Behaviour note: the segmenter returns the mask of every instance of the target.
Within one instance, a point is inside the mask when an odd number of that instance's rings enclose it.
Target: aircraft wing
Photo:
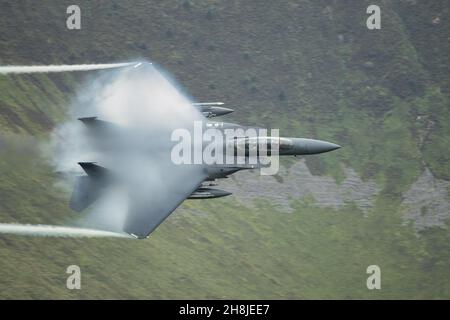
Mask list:
[[[117,167],[110,163],[109,166],[119,171],[115,171],[116,175],[128,192],[128,209],[124,224],[123,231],[140,239],[145,238],[154,230],[187,198],[196,190],[208,176],[203,167],[178,166],[170,162],[170,158],[166,160],[165,155],[170,153],[170,141],[167,142],[167,146],[161,146],[161,137],[150,137],[158,140],[159,147],[167,150],[149,148],[140,150],[135,155],[136,147],[131,141],[138,139],[139,143],[147,136],[141,136],[136,132],[107,121],[100,120],[94,117],[80,119],[92,133],[92,137],[98,148],[103,151],[112,152],[107,154],[114,161],[128,164],[121,164]],[[96,174],[101,175],[103,167],[80,163],[90,178]],[[93,202],[86,196],[78,207],[84,208]],[[141,161],[141,157],[148,158],[149,164],[143,165]],[[130,160],[135,161],[138,157],[137,166],[127,162]],[[145,140],[147,147],[153,144]],[[81,197],[75,197],[76,201]]]
[[[164,181],[164,187],[156,190],[152,190],[147,193],[140,190],[131,190],[129,197],[130,197],[128,212],[124,227],[124,231],[140,239],[145,238],[161,224],[176,208],[198,188],[207,177],[206,171],[193,176],[192,172],[187,173],[178,172],[174,178]]]
[[[86,127],[97,139],[101,139],[113,137],[114,138],[123,133],[123,128],[113,123],[102,120],[100,120],[96,117],[85,117],[83,118],[78,118]]]

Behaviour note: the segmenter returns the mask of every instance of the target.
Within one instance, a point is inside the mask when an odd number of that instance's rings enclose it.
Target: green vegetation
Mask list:
[[[255,210],[240,205],[232,198],[197,202],[187,201],[146,241],[115,239],[45,239],[0,235],[0,298],[411,298],[450,299],[450,234],[447,226],[429,228],[417,234],[411,225],[404,225],[400,205],[403,195],[427,165],[437,178],[450,180],[450,100],[448,22],[448,2],[379,1],[382,11],[382,30],[367,30],[365,25],[367,1],[259,1],[166,1],[157,3],[112,1],[105,2],[79,1],[82,12],[82,30],[70,31],[65,28],[65,3],[49,1],[4,2],[0,6],[0,64],[34,64],[112,62],[144,57],[161,65],[175,77],[188,93],[200,101],[223,100],[237,111],[229,117],[230,121],[279,128],[283,135],[312,137],[337,142],[345,147],[336,152],[306,159],[313,174],[329,175],[341,183],[345,177],[343,166],[351,167],[365,180],[375,180],[382,190],[369,211],[364,214],[351,202],[337,210],[317,207],[313,199],[292,199],[293,213],[286,213],[264,199],[257,199]],[[77,215],[67,208],[68,191],[60,184],[38,146],[48,140],[52,129],[66,117],[70,100],[88,75],[62,75],[0,76],[0,221],[5,222],[59,224],[76,221]],[[78,264],[82,270],[82,291],[69,291],[65,286],[67,265]],[[371,264],[380,265],[382,272],[382,290],[367,290],[365,270]]]

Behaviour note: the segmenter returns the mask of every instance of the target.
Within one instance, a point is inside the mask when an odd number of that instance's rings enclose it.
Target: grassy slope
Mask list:
[[[64,17],[66,4],[55,1],[42,1],[38,4],[1,3],[0,42],[1,64],[62,63],[101,62],[146,57],[166,67],[197,100],[225,100],[238,111],[229,118],[243,123],[279,127],[285,135],[304,135],[337,141],[346,147],[336,153],[308,159],[308,165],[318,173],[332,175],[339,181],[342,177],[341,163],[351,166],[366,179],[375,178],[384,189],[366,218],[351,204],[340,210],[318,209],[308,200],[294,199],[295,213],[286,215],[261,199],[258,211],[237,206],[232,197],[217,201],[187,202],[183,207],[212,213],[206,216],[177,213],[161,226],[148,241],[53,239],[36,239],[0,236],[0,296],[6,298],[222,298],[450,298],[448,235],[447,229],[430,229],[418,238],[409,226],[401,226],[400,195],[418,177],[424,160],[439,177],[448,178],[450,159],[442,150],[449,147],[448,76],[441,70],[448,65],[447,20],[433,26],[429,17],[447,12],[444,1],[412,5],[406,1],[382,1],[383,30],[369,32],[365,27],[365,2],[355,5],[354,1],[286,1],[274,3],[221,1],[198,2],[178,1],[149,4],[144,0],[132,4],[116,1],[97,3],[81,2],[83,30],[66,31]],[[78,83],[78,75],[0,77],[0,125],[4,142],[1,150],[0,215],[3,222],[44,223],[61,223],[75,216],[65,206],[67,195],[54,185],[56,178],[34,145],[34,139],[45,140],[52,127],[65,116],[66,106]],[[83,290],[76,292],[65,290],[65,268],[70,264],[79,264],[83,273]],[[383,289],[377,292],[367,291],[365,268],[371,264],[380,264],[383,274]],[[418,142],[423,131],[428,133],[424,146]],[[430,131],[427,126],[430,119],[436,123]],[[31,145],[23,151],[16,146]],[[25,134],[35,137],[21,138]]]

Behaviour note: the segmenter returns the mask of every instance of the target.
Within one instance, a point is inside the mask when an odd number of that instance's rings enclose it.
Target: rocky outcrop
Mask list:
[[[289,168],[281,167],[278,176],[261,176],[258,170],[248,171],[242,171],[233,175],[228,179],[219,180],[218,188],[227,190],[233,193],[232,197],[241,204],[250,208],[256,208],[254,200],[264,199],[270,201],[281,212],[294,212],[290,201],[310,197],[315,200],[315,205],[319,207],[338,209],[349,203],[353,203],[365,214],[372,207],[375,198],[381,190],[374,181],[362,181],[358,174],[351,168],[344,167],[345,178],[341,183],[337,183],[332,177],[312,175],[304,160],[301,160]],[[450,181],[435,178],[427,167],[417,180],[403,196],[401,206],[404,213],[403,217],[405,225],[411,223],[417,231],[436,226],[443,226],[450,217]],[[189,212],[198,215],[205,215],[202,211]]]
[[[374,181],[363,182],[358,175],[353,169],[344,168],[346,177],[339,185],[332,177],[324,176],[313,176],[303,160],[301,160],[289,168],[280,168],[280,175],[282,181],[273,176],[261,176],[258,170],[241,172],[236,174],[229,179],[220,181],[220,186],[228,191],[233,192],[233,196],[241,203],[248,206],[253,207],[252,200],[257,199],[265,199],[279,207],[280,211],[293,212],[290,204],[290,200],[295,199],[301,199],[307,197],[313,197],[318,207],[328,207],[337,209],[350,202],[355,203],[364,213],[372,206],[373,200],[380,190]]]
[[[417,180],[405,194],[402,202],[402,206],[405,212],[404,217],[405,224],[412,222],[416,230],[419,231],[425,228],[435,226],[441,226],[445,224],[445,220],[450,218],[450,198],[449,194],[450,186],[450,182],[448,181],[435,178],[430,170],[426,168]]]

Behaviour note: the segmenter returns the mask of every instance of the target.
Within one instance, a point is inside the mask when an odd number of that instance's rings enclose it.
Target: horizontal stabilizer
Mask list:
[[[90,129],[97,130],[115,130],[119,127],[115,124],[107,121],[102,120],[98,120],[98,118],[94,116],[95,117],[87,117],[77,118],[85,125]]]
[[[103,190],[111,181],[111,173],[106,169],[91,162],[80,162],[79,164],[87,174],[87,176],[80,176],[76,178],[74,188],[69,206],[73,210],[79,212],[83,210],[95,202],[100,196]]]
[[[80,162],[78,163],[86,173],[89,176],[97,180],[104,180],[110,176],[109,170],[105,168],[95,164],[94,162]]]
[[[93,203],[99,198],[100,194],[100,189],[94,179],[88,176],[81,176],[76,178],[74,188],[70,202],[69,207],[75,211],[80,212],[89,206]]]

